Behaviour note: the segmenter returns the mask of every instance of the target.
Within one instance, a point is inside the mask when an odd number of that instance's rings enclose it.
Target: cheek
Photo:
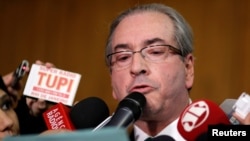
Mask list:
[[[15,124],[15,125],[19,127],[19,124],[17,116],[15,112],[13,110],[12,116],[11,116]]]
[[[178,67],[182,65],[177,66],[175,65],[171,65],[173,66],[169,66],[163,67],[166,69],[162,69],[158,70],[158,71],[154,77],[155,80],[159,80],[163,88],[164,87],[165,87],[169,89],[175,89],[175,86],[177,89],[180,88],[180,84],[182,88],[185,84],[185,81],[186,75],[184,70],[186,69]]]
[[[127,92],[126,87],[127,87],[127,83],[126,83],[128,79],[129,78],[125,78],[128,77],[127,75],[118,74],[114,74],[111,76],[111,80],[112,90],[113,91],[112,94],[114,99],[121,100],[124,96],[125,98],[125,96]],[[125,77],[123,76],[127,76]]]
[[[11,111],[8,111],[9,118],[12,118],[10,119],[14,122],[15,126],[14,124],[15,128],[20,126],[19,125],[19,124],[17,116],[14,110],[9,110]]]
[[[19,122],[16,114],[13,110],[13,113],[12,118],[14,122],[14,127],[13,125],[14,130],[16,133],[14,134],[19,134]]]

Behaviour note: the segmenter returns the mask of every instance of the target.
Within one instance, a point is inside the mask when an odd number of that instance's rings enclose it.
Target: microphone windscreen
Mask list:
[[[107,105],[102,99],[95,97],[89,97],[80,101],[72,107],[69,114],[70,116],[70,118],[76,129],[94,128],[95,127],[109,116],[109,109]]]
[[[230,115],[232,112],[233,110],[232,106],[233,108],[233,106],[237,100],[235,99],[228,99],[224,100],[220,105],[220,108],[227,114],[225,115]]]
[[[187,140],[195,140],[200,136],[206,134],[208,131],[208,126],[211,125],[226,124],[226,125],[230,124],[230,123],[227,116],[226,115],[219,106],[213,102],[208,100],[200,100],[194,102],[187,106],[183,112],[181,113],[177,126],[178,130],[183,137]]]
[[[220,108],[224,111],[228,118],[231,124],[235,125],[239,125],[240,124],[238,120],[232,116],[233,112],[234,112],[233,107],[237,100],[238,99],[228,99],[224,100],[220,105]]]
[[[110,126],[117,127],[126,127],[137,120],[141,116],[143,109],[144,108],[146,104],[146,100],[145,96],[141,93],[137,92],[133,92],[128,95],[122,100],[120,101],[118,106],[115,112],[108,123],[103,127],[107,127]]]
[[[123,108],[126,107],[130,109],[133,114],[134,120],[137,120],[140,116],[143,110],[141,110],[145,107],[146,103],[146,99],[144,95],[138,92],[134,92],[132,93],[127,96],[120,102],[118,107],[117,110],[121,109],[119,108]]]

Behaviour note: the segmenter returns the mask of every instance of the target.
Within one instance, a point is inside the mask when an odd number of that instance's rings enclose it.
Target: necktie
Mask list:
[[[144,140],[147,141],[175,141],[173,138],[167,135],[159,135],[161,136],[153,137],[149,137],[146,139]]]

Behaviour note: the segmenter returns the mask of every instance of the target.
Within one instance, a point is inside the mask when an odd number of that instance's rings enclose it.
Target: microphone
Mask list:
[[[76,130],[77,129],[94,128],[95,127],[104,120],[110,115],[109,109],[107,105],[102,99],[95,97],[89,97],[85,99],[81,101],[80,101],[71,108],[69,115],[72,122],[75,126]]]
[[[51,108],[47,110],[43,113],[43,117],[45,121],[46,125],[48,129],[65,129],[74,130],[75,128],[70,119],[69,118],[69,113],[70,109],[71,108],[67,107],[61,103],[59,103],[55,105],[51,107]]]
[[[99,98],[95,97],[89,97],[80,101],[72,107],[70,108],[66,106],[61,103],[59,103],[55,105],[43,113],[43,116],[45,121],[48,128],[49,129],[60,129],[62,128],[71,130],[80,129],[91,128],[96,126],[103,120],[109,116],[109,111],[108,107],[104,101]]]
[[[200,100],[194,102],[187,106],[181,114],[178,122],[177,127],[178,130],[184,139],[188,140],[193,141],[201,139],[205,139],[208,131],[208,125],[216,125],[220,124],[224,125],[228,125],[230,124],[229,120],[227,116],[222,109],[213,102],[208,100]]]
[[[23,60],[21,63],[16,69],[13,74],[13,77],[14,79],[11,84],[12,88],[17,88],[18,86],[19,79],[20,81],[24,76],[26,74],[26,70],[28,66],[29,68],[29,62],[27,60]]]
[[[220,106],[226,114],[228,117],[231,123],[231,124],[235,125],[239,125],[240,123],[236,118],[231,115],[235,112],[244,119],[246,116],[250,111],[250,95],[248,93],[244,92],[237,98],[239,99],[228,99],[224,100],[222,104]]]
[[[141,115],[144,108],[146,104],[146,99],[143,94],[142,94],[138,92],[133,92],[127,96],[119,103],[117,108],[115,112],[108,123],[102,127],[107,127],[111,126],[116,127],[126,127],[131,123],[136,121]]]
[[[237,100],[235,99],[226,99],[220,104],[220,108],[224,111],[227,116],[229,120],[232,125],[238,125],[240,124],[238,120],[232,116],[232,115],[234,111],[233,107],[235,104]]]

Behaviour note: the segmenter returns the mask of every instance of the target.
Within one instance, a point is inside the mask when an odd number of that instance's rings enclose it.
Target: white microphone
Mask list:
[[[235,125],[239,125],[240,124],[238,120],[234,117],[232,116],[233,112],[236,112],[243,120],[250,111],[250,95],[245,92],[243,92],[239,97],[238,99],[227,99],[223,101],[220,105],[220,108],[225,112],[229,119],[231,124]]]
[[[226,99],[220,104],[220,108],[224,111],[228,118],[231,124],[235,125],[239,125],[239,121],[237,120],[235,120],[237,119],[233,117],[232,114],[234,112],[233,107],[237,100],[238,99]]]

